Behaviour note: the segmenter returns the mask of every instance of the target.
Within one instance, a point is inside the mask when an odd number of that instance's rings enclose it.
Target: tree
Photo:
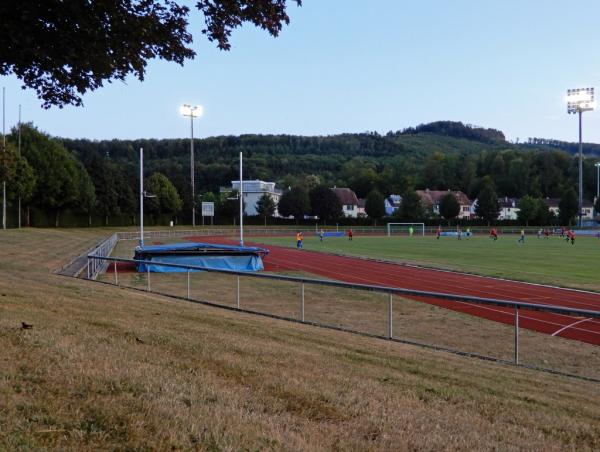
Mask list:
[[[118,178],[113,166],[102,157],[96,155],[91,162],[88,168],[91,177],[95,187],[96,201],[96,211],[103,216],[105,226],[108,226],[109,216],[119,213],[119,207],[118,203],[119,193],[117,185],[117,181],[122,180]]]
[[[176,189],[168,178],[164,175],[160,173],[154,173],[147,181],[145,185],[149,193],[156,196],[155,198],[148,198],[147,203],[149,212],[154,215],[168,214],[174,216],[181,210],[182,205],[182,201]]]
[[[563,191],[561,198],[559,202],[559,217],[561,224],[570,225],[572,221],[578,213],[579,209],[578,198],[576,193],[574,189],[571,187]]]
[[[368,195],[365,202],[365,210],[368,216],[374,220],[375,222],[380,219],[385,215],[385,201],[383,195],[379,192],[373,189]]]
[[[326,185],[318,185],[309,192],[309,197],[312,215],[318,216],[320,220],[324,222],[336,220],[343,215],[342,205],[337,195]]]
[[[22,153],[33,169],[37,180],[32,198],[37,206],[55,211],[55,227],[59,226],[61,210],[66,207],[76,205],[79,194],[79,173],[80,169],[76,160],[65,148],[61,143],[40,132],[30,124],[21,125]],[[13,130],[12,137],[14,142],[15,129]]]
[[[407,220],[419,219],[423,217],[423,208],[420,196],[414,190],[410,189],[404,192],[399,213],[401,218]]]
[[[293,216],[297,222],[305,217],[304,216],[310,213],[311,209],[309,196],[305,189],[301,187],[293,187],[292,189],[283,193],[278,204],[278,210],[281,215],[286,217]]]
[[[264,218],[265,227],[267,224],[267,218],[272,217],[275,213],[276,208],[276,204],[272,197],[268,194],[264,193],[259,199],[256,204],[256,209],[259,216]]]
[[[525,223],[526,226],[529,226],[529,222],[533,220],[536,216],[538,212],[539,206],[536,199],[531,196],[527,195],[520,199],[517,205],[519,209],[517,216],[520,223]]]
[[[451,220],[457,217],[460,212],[460,206],[458,201],[455,196],[452,192],[449,192],[443,196],[440,202],[439,210],[442,217],[446,219],[450,223]]]
[[[78,165],[78,180],[79,194],[77,202],[77,206],[84,212],[88,214],[88,226],[91,226],[91,215],[95,206],[97,201],[96,199],[95,188],[88,173],[80,162]]]
[[[496,192],[491,185],[486,185],[480,192],[477,198],[477,203],[475,211],[475,214],[486,221],[489,227],[491,222],[497,219],[500,209]]]
[[[34,89],[45,107],[83,104],[81,97],[86,91],[92,91],[114,80],[125,80],[130,74],[143,81],[148,62],[156,57],[182,65],[185,60],[194,58],[195,53],[190,47],[192,36],[187,29],[189,8],[176,1],[142,0],[84,1],[30,0],[22,2],[0,2],[0,17],[4,18],[0,33],[0,41],[7,44],[0,47],[0,75],[16,75],[27,88]],[[212,42],[216,42],[219,49],[229,50],[231,31],[247,21],[277,37],[284,24],[290,23],[285,7],[288,0],[198,0],[195,5],[204,16],[205,27],[201,32]],[[300,6],[301,0],[294,0]]]

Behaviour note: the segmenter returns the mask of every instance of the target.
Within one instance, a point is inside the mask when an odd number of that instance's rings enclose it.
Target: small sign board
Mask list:
[[[205,217],[213,217],[214,215],[214,202],[202,202],[202,216]]]

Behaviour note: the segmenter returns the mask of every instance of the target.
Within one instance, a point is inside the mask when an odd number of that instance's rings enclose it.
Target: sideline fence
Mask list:
[[[111,263],[112,276],[107,273],[103,282],[220,307],[323,327],[346,331],[393,341],[418,345],[459,354],[600,382],[600,375],[588,375],[587,368],[598,369],[600,362],[596,346],[553,337],[543,333],[523,332],[520,327],[524,312],[537,311],[595,320],[600,319],[600,311],[594,311],[497,299],[342,282],[293,276],[210,269],[189,265],[165,263],[160,265],[187,270],[179,273],[124,273],[119,280],[118,262],[133,266],[152,262],[104,256],[110,242],[100,252],[88,254],[88,279],[96,279],[97,271],[105,271]],[[511,309],[515,318],[511,326],[463,314],[453,313],[477,322],[487,322],[497,329],[495,340],[506,342],[512,335],[512,345],[502,344],[504,351],[511,354],[504,358],[465,350],[470,342],[459,342],[458,348],[408,339],[398,334],[397,322],[401,326],[400,331],[407,332],[410,326],[400,320],[411,318],[395,312],[412,303],[433,308],[425,303],[400,297],[482,305]],[[563,340],[553,349],[568,354],[565,358],[572,366],[566,371],[523,362],[521,358],[522,340],[523,336],[534,348],[542,348],[542,341]],[[335,303],[320,311],[319,320],[306,320],[306,300],[309,294],[322,299],[351,291],[351,309],[345,310]],[[539,361],[543,364],[552,357],[554,350],[541,352]],[[192,284],[201,285],[202,298],[192,297]],[[273,285],[259,287],[248,283],[240,284],[241,279],[259,282],[269,282]],[[478,323],[467,327],[457,327],[456,334],[464,334],[467,329],[476,330]],[[351,328],[343,325],[339,317],[349,318],[353,323]],[[213,302],[206,299],[212,296],[225,297],[226,301]],[[371,321],[365,319],[372,314],[379,319]],[[424,339],[429,339],[429,331],[425,331]],[[449,334],[444,329],[448,325],[442,325],[443,334]],[[463,325],[465,320],[460,320],[456,325]],[[125,279],[127,275],[130,279],[130,286]],[[368,293],[380,298],[369,298]],[[512,334],[507,335],[508,329],[512,328]],[[587,353],[586,346],[593,352]],[[248,306],[241,302],[246,299]],[[445,312],[454,312],[440,308]]]
[[[109,263],[108,261],[107,261],[100,258],[107,258],[112,252],[119,240],[118,233],[115,233],[102,242],[92,251],[88,254],[87,269],[87,278],[95,280],[99,274],[105,271]],[[90,262],[90,256],[96,257],[98,259],[92,259]]]

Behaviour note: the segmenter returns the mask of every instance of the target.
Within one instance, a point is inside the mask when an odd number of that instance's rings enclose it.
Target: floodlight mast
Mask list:
[[[582,227],[583,205],[583,161],[582,138],[582,113],[585,111],[593,111],[596,107],[594,92],[594,87],[570,89],[567,90],[567,110],[568,114],[578,114],[579,132],[579,175],[578,222],[578,226]]]
[[[595,165],[597,169],[597,192],[596,197],[597,199],[600,198],[600,162],[595,163]]]
[[[5,123],[5,87],[3,87],[2,92],[2,126],[3,148],[3,153],[6,154],[6,146]],[[6,205],[7,201],[6,190],[6,181],[4,178],[3,183],[3,187],[2,222],[2,228],[5,230],[7,226],[7,221],[6,216],[7,212]]]
[[[203,112],[202,106],[194,106],[187,104],[185,104],[180,107],[180,113],[182,116],[190,118],[190,130],[191,134],[190,149],[190,162],[191,184],[192,217],[192,226],[195,227],[196,223],[195,219],[196,215],[195,183],[195,168],[194,145],[194,139],[193,124],[194,118],[201,116]]]

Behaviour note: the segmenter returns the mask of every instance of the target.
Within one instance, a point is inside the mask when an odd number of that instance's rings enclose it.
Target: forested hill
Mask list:
[[[534,146],[528,144],[516,145],[506,141],[502,132],[448,121],[440,121],[382,135],[376,133],[344,134],[328,136],[257,135],[221,136],[195,140],[197,186],[200,192],[215,191],[237,178],[239,151],[244,152],[244,178],[275,181],[281,187],[322,183],[332,186],[351,186],[361,198],[374,188],[384,193],[402,193],[407,187],[461,190],[474,197],[484,176],[492,178],[500,195],[519,196],[526,194],[554,197],[559,196],[564,186],[572,184],[576,178],[576,163],[570,155],[541,143]],[[144,148],[146,173],[161,172],[169,178],[184,197],[189,183],[189,138],[155,140],[112,140],[100,141],[61,139],[62,143],[89,169],[95,160],[96,172],[100,160],[136,180],[140,146]],[[591,161],[585,165],[585,189],[590,193],[595,190],[595,169]]]

